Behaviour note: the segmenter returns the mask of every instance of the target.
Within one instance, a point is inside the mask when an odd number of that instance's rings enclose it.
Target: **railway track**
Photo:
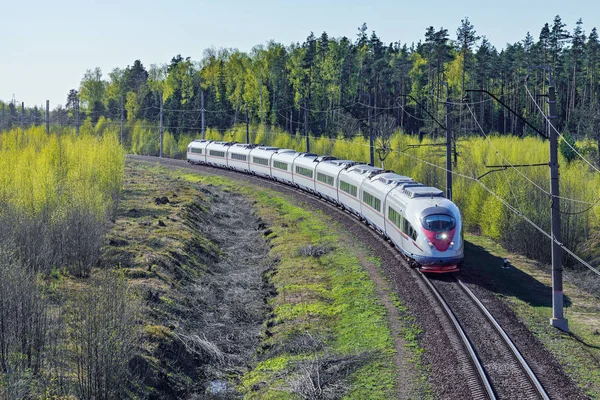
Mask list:
[[[462,280],[454,275],[432,278],[421,274],[421,276],[453,322],[455,329],[462,341],[480,380],[483,384],[486,393],[482,393],[474,387],[477,398],[500,399],[549,399],[548,395],[536,376],[512,341],[484,305]]]
[[[368,229],[374,240],[385,246],[413,277],[422,282],[422,289],[426,288],[431,294],[432,300],[437,302],[456,334],[452,335],[445,331],[456,356],[455,363],[460,371],[447,371],[445,373],[463,375],[470,397],[474,399],[550,399],[534,373],[512,342],[475,294],[457,276],[449,275],[429,277],[408,266],[401,254],[395,250],[393,245],[382,237],[373,229]],[[204,165],[188,166],[194,170],[205,170],[219,175],[275,188],[279,191],[307,196],[307,192],[287,185],[264,178]],[[317,196],[310,196],[311,202],[317,202],[331,212],[358,221],[358,217]],[[182,168],[188,167],[182,162],[177,160],[163,159],[161,163]],[[155,162],[160,160],[154,157],[134,156],[135,160]]]

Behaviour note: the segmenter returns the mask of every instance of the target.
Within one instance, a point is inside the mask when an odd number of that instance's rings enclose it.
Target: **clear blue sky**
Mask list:
[[[462,18],[468,16],[479,35],[484,35],[499,49],[523,39],[528,31],[537,39],[544,22],[551,23],[555,15],[559,14],[571,32],[578,18],[583,18],[586,34],[597,24],[600,30],[600,0],[561,1],[515,0],[496,1],[456,0],[318,0],[287,1],[283,0],[213,0],[170,0],[166,1],[116,0],[30,0],[26,1],[3,1],[0,5],[0,25],[2,32],[2,44],[0,48],[0,100],[10,101],[12,96],[30,106],[50,100],[52,108],[65,102],[69,89],[77,88],[86,69],[100,67],[105,75],[115,67],[125,67],[138,58],[145,65],[167,63],[176,53],[199,61],[206,47],[230,47],[245,50],[272,39],[285,44],[304,40],[312,30],[317,35],[326,30],[331,38],[345,36],[354,39],[359,26],[364,22],[386,43],[398,40],[408,44],[421,40],[428,26],[448,28],[452,39]]]

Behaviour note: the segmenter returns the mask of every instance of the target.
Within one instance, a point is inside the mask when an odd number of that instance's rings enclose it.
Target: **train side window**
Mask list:
[[[257,164],[262,164],[260,165],[268,166],[269,164],[269,160],[264,158],[254,157],[253,158],[253,162]]]
[[[355,197],[357,197],[357,187],[348,183],[344,181],[340,180],[339,183],[339,189]]]
[[[289,164],[278,161],[273,161],[273,166],[276,168],[281,169],[285,171],[289,170],[287,169],[288,165]]]
[[[246,155],[234,153],[231,153],[231,159],[242,161],[247,161],[247,159]]]
[[[409,235],[413,241],[417,239],[417,232],[409,223]]]
[[[210,150],[209,155],[211,156],[224,158],[225,156],[225,152],[221,151],[214,150]]]
[[[334,178],[330,176],[319,172],[318,174],[317,172],[317,180],[331,186],[334,186]]]
[[[378,211],[381,211],[381,203],[380,199],[377,198],[366,191],[362,191],[362,198],[364,203],[368,205],[372,208]]]
[[[312,170],[298,166],[296,166],[296,173],[307,177],[311,179],[313,178],[313,174]]]

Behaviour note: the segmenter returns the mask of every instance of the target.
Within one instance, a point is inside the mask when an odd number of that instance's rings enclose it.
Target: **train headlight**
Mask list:
[[[454,244],[455,244],[453,240],[452,242],[450,242],[449,248],[453,248]]]
[[[445,240],[448,237],[446,233],[442,233],[441,235],[441,239]]]
[[[434,247],[434,244],[430,241],[427,242],[431,249],[432,248]]]

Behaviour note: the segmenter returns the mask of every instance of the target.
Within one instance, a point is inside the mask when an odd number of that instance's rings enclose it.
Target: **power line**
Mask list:
[[[488,187],[480,180],[475,177],[468,176],[455,171],[450,171],[444,167],[438,165],[419,158],[409,153],[399,150],[391,150],[394,152],[402,154],[415,160],[441,170],[452,173],[453,175],[458,176],[477,183],[478,184],[491,195],[497,199],[507,208],[518,216],[519,216],[541,233],[553,241],[567,253],[577,260],[577,261],[600,277],[600,271],[592,266],[568,248],[562,243],[556,240],[555,238],[534,222],[521,211],[517,209],[504,199]],[[329,140],[336,141],[341,139],[326,138]],[[356,143],[343,140],[341,141],[356,144]],[[361,146],[367,146],[369,145],[363,144]]]
[[[474,102],[451,102],[448,104],[455,105],[465,105],[467,104],[472,105],[476,105],[493,101],[493,99],[489,98],[487,98],[487,99]],[[505,96],[514,94],[525,85],[521,85],[510,90],[502,93],[502,96]],[[446,102],[446,100],[438,97],[436,95],[432,94],[427,94],[426,97],[431,98],[433,98],[441,102]]]

